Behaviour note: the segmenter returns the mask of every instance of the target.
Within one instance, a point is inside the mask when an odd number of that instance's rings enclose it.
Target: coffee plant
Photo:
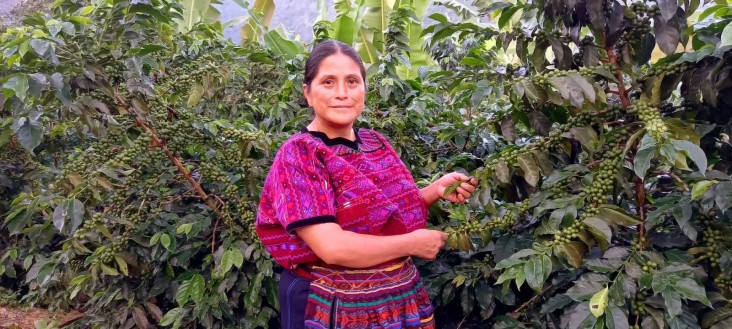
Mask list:
[[[433,24],[423,29],[424,49],[411,49],[418,1],[396,1],[384,22],[382,51],[369,70],[367,105],[359,124],[387,135],[421,186],[449,171],[463,171],[481,180],[479,189],[465,205],[439,203],[430,209],[430,226],[449,233],[448,247],[435,262],[418,262],[441,328],[725,328],[732,325],[732,246],[728,199],[732,194],[730,129],[732,8],[726,3],[702,3],[697,0],[644,2],[559,0],[522,2],[475,1],[473,10],[456,1],[435,2],[458,11],[465,20],[453,22],[443,14],[432,14]],[[58,0],[49,15],[35,14],[0,35],[0,146],[0,214],[0,290],[12,292],[12,303],[85,311],[77,327],[277,327],[277,267],[258,242],[252,228],[261,185],[277,146],[310,119],[301,94],[305,46],[259,24],[263,42],[234,45],[222,39],[221,25],[200,23],[181,30],[178,25],[186,8],[172,0]],[[343,37],[330,21],[319,21],[314,28],[318,40]],[[412,67],[413,51],[427,51],[431,65]]]
[[[263,169],[278,145],[302,118],[293,85],[284,84],[288,73],[275,63],[279,60],[258,46],[237,47],[225,42],[216,26],[200,24],[184,35],[174,31],[184,9],[174,1],[66,1],[56,1],[51,14],[26,17],[22,26],[8,29],[2,36],[2,142],[3,230],[0,234],[2,286],[20,291],[22,303],[60,308],[81,308],[87,315],[76,325],[104,328],[202,325],[208,327],[234,326],[265,327],[278,310],[273,262],[264,254],[253,229],[260,182],[266,173]]]

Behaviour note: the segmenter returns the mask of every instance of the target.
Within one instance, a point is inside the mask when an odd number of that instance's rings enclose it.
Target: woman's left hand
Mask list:
[[[443,199],[452,202],[461,203],[465,203],[470,197],[475,190],[475,188],[478,184],[478,180],[457,172],[453,172],[445,175],[433,183],[437,186],[438,195]],[[445,196],[446,189],[459,181],[463,182],[455,191]]]

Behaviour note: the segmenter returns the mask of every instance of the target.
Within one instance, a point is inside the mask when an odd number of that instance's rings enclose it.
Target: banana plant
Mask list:
[[[241,26],[240,32],[242,43],[246,40],[254,41],[258,40],[260,30],[254,20],[254,15],[257,14],[261,15],[259,18],[262,26],[266,29],[271,25],[272,18],[276,7],[274,1],[275,0],[256,0],[250,10],[250,17],[245,24]],[[248,8],[249,7],[240,0],[236,0],[234,1],[244,8]]]
[[[336,19],[332,22],[333,38],[348,44],[353,44],[366,64],[376,64],[379,60],[379,56],[384,50],[384,35],[388,22],[389,14],[396,8],[402,5],[409,5],[414,7],[418,21],[422,21],[430,4],[430,0],[336,0],[334,3],[336,11]],[[421,49],[424,40],[421,36],[422,28],[418,22],[411,22],[408,27],[411,51],[408,57],[410,65],[401,65],[398,69],[399,75],[404,78],[415,77],[418,66],[425,66],[429,64],[427,54]]]
[[[186,32],[191,30],[197,23],[214,24],[220,21],[221,17],[221,13],[214,5],[222,4],[220,0],[183,0],[181,3],[183,7],[183,18],[178,21],[178,25],[177,27],[179,32]]]

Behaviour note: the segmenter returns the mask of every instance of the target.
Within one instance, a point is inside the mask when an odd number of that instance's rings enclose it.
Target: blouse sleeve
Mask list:
[[[278,220],[288,233],[293,234],[297,228],[320,223],[336,222],[335,211],[335,201],[334,192],[330,184],[330,180],[321,159],[317,157],[316,150],[312,147],[293,141],[282,146],[271,168],[275,185],[270,195],[274,204],[274,211]]]

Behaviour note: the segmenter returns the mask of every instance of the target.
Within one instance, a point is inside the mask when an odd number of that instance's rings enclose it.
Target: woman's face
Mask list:
[[[318,68],[317,74],[311,83],[310,88],[303,84],[303,89],[307,102],[314,110],[317,122],[333,127],[350,127],[360,115],[364,109],[365,87],[359,65],[349,57],[340,53],[335,53],[322,60]]]

